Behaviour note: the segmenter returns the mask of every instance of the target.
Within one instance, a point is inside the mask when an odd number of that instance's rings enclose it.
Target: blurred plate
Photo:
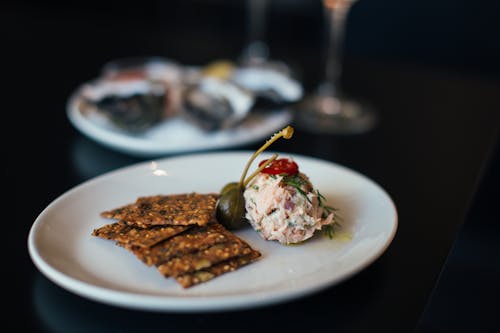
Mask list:
[[[300,245],[285,246],[273,241],[266,241],[249,226],[235,233],[262,253],[262,257],[247,266],[191,288],[184,289],[172,279],[166,279],[153,267],[148,267],[129,252],[111,241],[91,236],[92,230],[110,222],[100,216],[100,212],[134,201],[138,196],[192,192],[206,193],[218,191],[223,185],[239,178],[241,170],[253,152],[241,152],[195,154],[140,163],[104,174],[81,184],[65,193],[48,205],[37,218],[30,229],[28,240],[29,254],[37,268],[55,284],[80,296],[104,303],[127,308],[164,312],[195,312],[226,311],[280,303],[314,293],[337,284],[365,268],[383,254],[394,238],[397,227],[397,211],[391,198],[380,186],[365,176],[343,166],[306,156],[290,155],[326,198],[329,205],[338,208],[343,219],[340,232],[332,240],[319,233]],[[269,158],[270,153],[264,153],[261,158]]]
[[[120,152],[139,157],[154,157],[171,154],[235,147],[253,143],[266,139],[273,133],[289,124],[292,119],[291,111],[287,108],[252,113],[237,126],[227,129],[211,132],[206,132],[199,128],[180,118],[171,119],[161,122],[139,135],[132,135],[121,130],[106,119],[94,113],[85,114],[79,109],[80,89],[77,89],[67,101],[67,115],[72,125],[83,134],[95,141],[107,147]]]

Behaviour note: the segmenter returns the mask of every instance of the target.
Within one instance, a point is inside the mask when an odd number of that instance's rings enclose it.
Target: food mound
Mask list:
[[[154,265],[163,276],[174,278],[184,289],[208,281],[225,273],[233,271],[252,262],[261,256],[260,252],[254,249],[244,241],[228,230],[215,220],[215,208],[219,195],[214,193],[203,194],[189,193],[140,197],[134,202],[114,209],[102,212],[100,216],[117,221],[93,230],[92,235],[103,239],[114,240],[116,244],[132,252],[136,257],[149,266]]]
[[[283,244],[298,243],[306,240],[312,237],[316,230],[320,230],[325,226],[332,226],[334,222],[334,213],[331,208],[324,205],[320,193],[315,190],[308,177],[304,173],[299,172],[297,164],[293,160],[284,158],[273,161],[269,167],[265,168],[249,183],[244,192],[246,212],[246,218],[254,229],[266,240],[276,240]]]
[[[237,229],[249,224],[266,240],[276,240],[283,244],[299,243],[312,237],[317,230],[321,230],[332,239],[336,227],[340,225],[334,208],[326,205],[326,198],[319,193],[313,186],[307,175],[299,171],[299,167],[292,159],[284,158],[278,158],[277,152],[269,158],[260,162],[258,168],[251,175],[246,176],[250,166],[257,156],[279,138],[289,139],[293,136],[294,130],[290,125],[275,134],[250,157],[238,182],[232,182],[227,184],[222,188],[216,208],[216,214],[218,221],[229,229]]]

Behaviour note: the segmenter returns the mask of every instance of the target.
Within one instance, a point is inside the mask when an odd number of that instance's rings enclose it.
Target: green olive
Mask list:
[[[218,201],[216,209],[216,216],[217,220],[229,230],[235,230],[241,228],[246,224],[245,213],[245,201],[243,195],[243,188],[239,186],[233,186],[222,193]]]
[[[221,189],[220,193],[221,195],[223,194],[230,189],[232,189],[234,187],[239,187],[240,185],[240,183],[238,182],[232,182],[227,184]]]

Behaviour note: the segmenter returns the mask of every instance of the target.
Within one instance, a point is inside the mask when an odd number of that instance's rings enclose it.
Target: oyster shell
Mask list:
[[[164,117],[164,107],[166,104],[167,96],[165,86],[152,83],[144,80],[138,81],[113,81],[101,80],[85,86],[82,91],[82,96],[84,99],[84,105],[88,112],[92,110],[100,113],[107,118],[118,127],[128,131],[137,133],[143,131]]]
[[[173,63],[155,58],[140,61],[136,58],[127,59],[108,63],[103,67],[102,74],[99,79],[85,85],[82,89],[81,95],[83,100],[82,102],[85,112],[97,112],[108,119],[115,125],[125,131],[137,134],[143,132],[155,124],[177,114],[180,101],[179,83],[182,77],[182,73],[179,67]]]
[[[301,99],[303,95],[303,89],[299,82],[293,79],[290,74],[278,68],[274,68],[270,66],[248,66],[236,68],[231,75],[231,80],[240,86],[254,93],[256,97],[262,101],[272,105],[281,105],[295,102]]]
[[[233,127],[245,118],[249,113],[255,100],[254,96],[249,92],[227,80],[209,76],[200,78],[197,83],[187,87],[183,95],[183,112],[186,118],[201,128],[207,131],[211,131]]]
[[[174,61],[160,57],[134,57],[120,59],[109,62],[102,67],[101,74],[97,80],[87,83],[81,91],[81,100],[82,112],[90,113],[106,126],[110,123],[123,130],[132,134],[140,134],[161,122],[177,118],[188,121],[193,127],[207,131],[215,131],[234,127],[243,121],[254,109],[272,107],[296,101],[302,97],[302,88],[299,83],[293,80],[289,72],[278,66],[262,65],[246,65],[242,67],[228,60],[215,61],[203,67],[191,66],[181,66]]]

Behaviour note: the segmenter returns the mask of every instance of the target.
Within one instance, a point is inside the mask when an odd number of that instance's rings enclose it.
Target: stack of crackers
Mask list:
[[[187,288],[205,282],[223,274],[237,269],[253,261],[261,256],[260,252],[256,250],[216,221],[215,216],[215,209],[219,195],[215,193],[201,194],[193,192],[189,193],[140,197],[133,203],[100,213],[102,217],[117,220],[92,231],[93,236],[115,241],[119,245],[127,249],[148,266],[156,266],[159,272],[166,277],[173,277],[182,287]]]

